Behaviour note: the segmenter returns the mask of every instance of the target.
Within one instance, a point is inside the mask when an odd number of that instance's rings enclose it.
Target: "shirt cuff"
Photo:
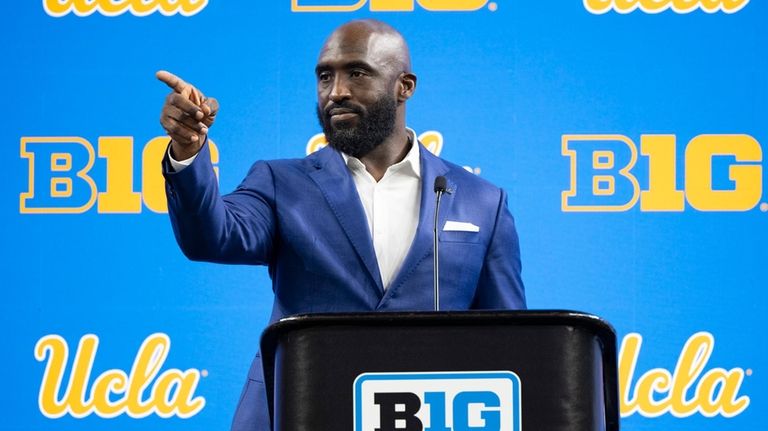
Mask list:
[[[187,167],[194,161],[198,154],[196,154],[184,160],[180,161],[175,160],[171,154],[171,149],[169,145],[168,150],[168,155],[171,166],[174,172],[179,172]]]

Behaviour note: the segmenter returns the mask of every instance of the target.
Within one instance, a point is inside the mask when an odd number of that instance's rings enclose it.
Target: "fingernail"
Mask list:
[[[202,119],[204,117],[204,113],[201,111],[197,111],[195,115],[198,120]]]
[[[193,142],[197,142],[198,140],[198,136],[194,135],[191,137],[191,141]]]

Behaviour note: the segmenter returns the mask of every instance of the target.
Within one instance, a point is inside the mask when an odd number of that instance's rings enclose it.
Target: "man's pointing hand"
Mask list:
[[[196,88],[170,72],[164,71],[158,71],[155,76],[172,89],[171,93],[167,96],[161,112],[160,123],[172,139],[171,146],[172,154],[176,160],[184,160],[191,157],[199,152],[209,128],[213,123],[218,110],[218,102],[213,98],[207,98]]]

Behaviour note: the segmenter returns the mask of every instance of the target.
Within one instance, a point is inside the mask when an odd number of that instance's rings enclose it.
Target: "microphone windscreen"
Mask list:
[[[438,176],[435,178],[434,187],[434,192],[436,193],[441,192],[446,192],[447,188],[447,179],[443,176]]]

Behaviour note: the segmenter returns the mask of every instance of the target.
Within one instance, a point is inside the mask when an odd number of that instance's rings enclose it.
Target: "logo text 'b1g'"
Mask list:
[[[520,431],[520,382],[518,376],[508,371],[482,372],[382,373],[366,373],[359,376],[354,383],[354,422],[356,431]]]

